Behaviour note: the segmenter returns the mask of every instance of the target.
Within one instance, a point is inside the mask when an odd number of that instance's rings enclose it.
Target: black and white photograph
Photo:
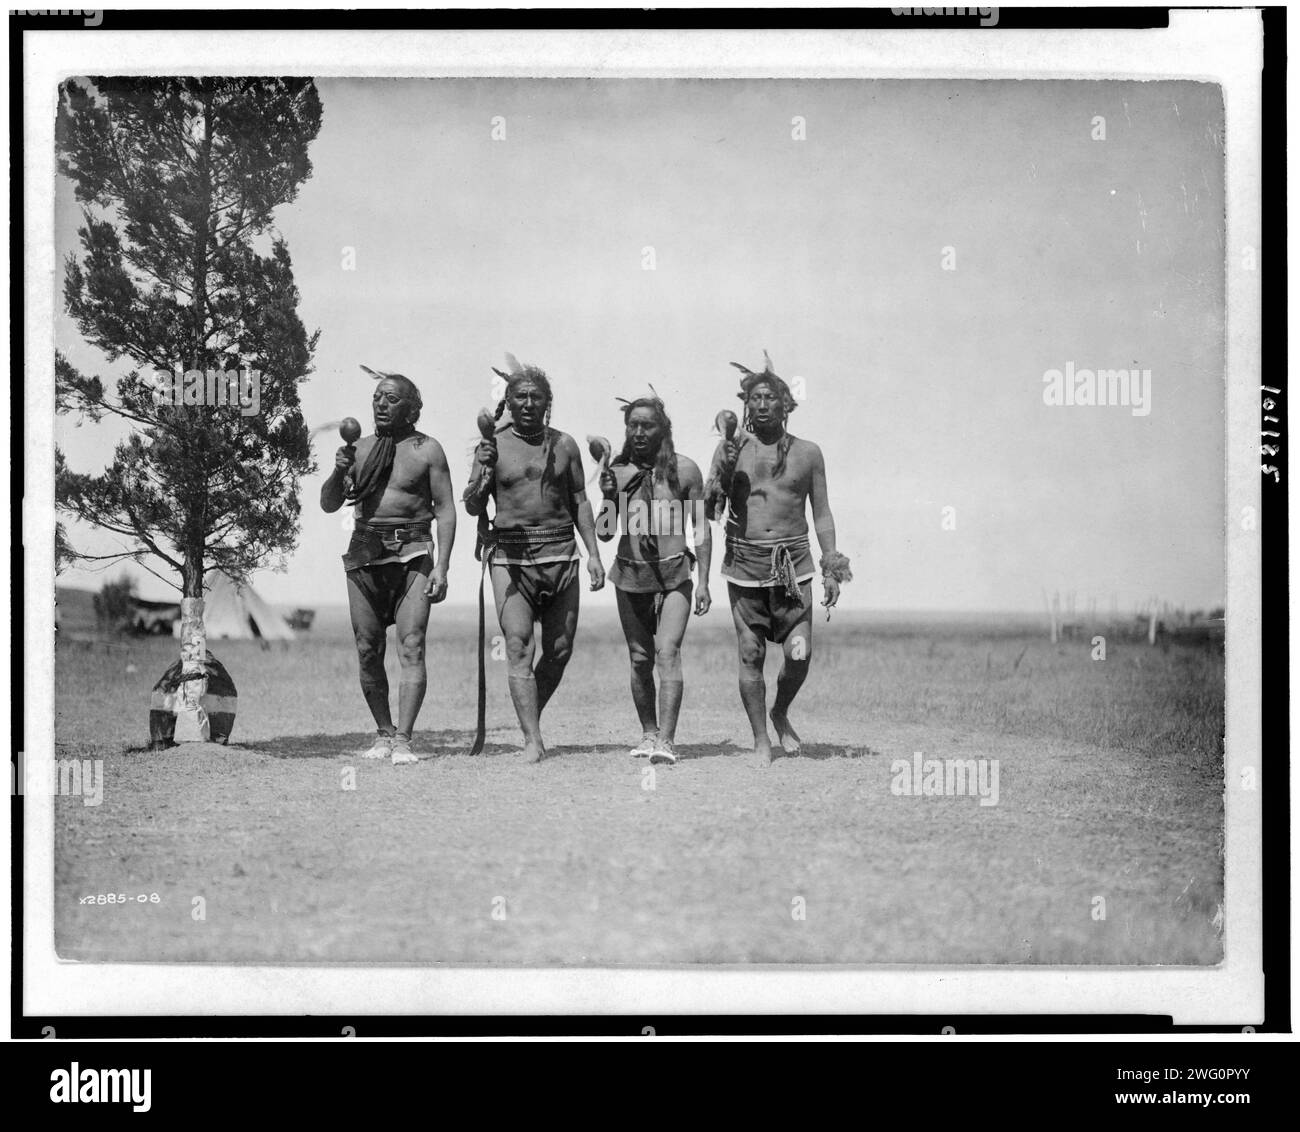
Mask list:
[[[1231,446],[1229,400],[1259,369],[1233,374],[1230,292],[1263,251],[1229,223],[1228,110],[1222,82],[1195,74],[1146,77],[852,74],[394,72],[373,54],[338,69],[114,66],[65,72],[40,103],[53,137],[37,209],[53,210],[45,350],[50,460],[27,469],[49,483],[49,510],[34,514],[53,561],[26,589],[48,589],[52,746],[27,748],[25,793],[51,806],[50,944],[58,963],[810,970],[896,966],[1215,972],[1259,915],[1227,896],[1229,808],[1257,802],[1258,729],[1229,727],[1232,672],[1258,673],[1258,582],[1241,576],[1238,542],[1254,539],[1269,434]]]

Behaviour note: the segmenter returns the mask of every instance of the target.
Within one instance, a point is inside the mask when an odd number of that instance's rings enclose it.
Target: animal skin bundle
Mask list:
[[[712,521],[719,520],[725,511],[729,484],[731,473],[734,469],[724,467],[724,458],[720,447],[714,458],[704,492],[705,512],[708,519]],[[729,410],[722,410],[715,419],[715,427],[725,442],[732,440],[738,430],[738,420],[735,413]]]
[[[819,567],[824,577],[832,578],[841,583],[852,581],[852,576],[849,557],[837,551],[831,551],[823,554],[819,563]]]
[[[479,502],[489,489],[492,481],[493,469],[480,463],[477,467],[477,474],[467,486],[462,496],[464,502]],[[492,413],[485,408],[479,412],[476,422],[481,438],[486,441],[494,440],[495,433],[495,421]]]
[[[480,563],[480,583],[478,595],[477,703],[475,737],[469,753],[473,756],[480,754],[484,747],[486,730],[486,679],[485,646],[486,641],[485,598],[486,575],[489,555],[486,545],[489,535],[489,522],[487,513],[486,496],[492,483],[493,469],[480,464],[477,478],[468,486],[464,494],[465,501],[474,500],[481,508],[478,514],[475,556]],[[476,424],[483,440],[490,441],[495,437],[495,417],[488,409],[482,409],[477,417]]]

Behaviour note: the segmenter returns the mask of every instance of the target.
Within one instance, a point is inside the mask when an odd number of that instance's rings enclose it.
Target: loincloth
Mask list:
[[[617,595],[621,617],[625,607],[651,635],[658,635],[665,600],[671,593],[681,593],[689,609],[694,587],[693,579],[688,577],[674,588],[664,590],[640,591],[619,589]]]
[[[608,574],[608,580],[616,588],[625,592],[638,593],[657,593],[670,592],[691,581],[694,557],[688,550],[676,554],[649,560],[642,560],[616,555]]]
[[[347,572],[348,589],[359,596],[384,628],[396,624],[398,612],[410,593],[420,600],[425,600],[424,591],[433,568],[431,559],[427,553],[413,559],[373,564]]]
[[[729,597],[734,616],[758,636],[779,644],[784,642],[795,628],[804,623],[811,623],[813,605],[810,580],[799,584],[799,595],[796,599],[788,596],[783,588],[772,586],[744,586],[729,580]]]
[[[792,599],[799,588],[814,577],[816,571],[807,536],[762,541],[742,539],[733,535],[727,535],[721,573],[732,585],[750,588],[769,587],[780,588]]]
[[[357,522],[352,532],[347,553],[343,555],[344,569],[349,572],[365,567],[410,561],[431,553],[432,547],[432,524],[429,520],[403,524]]]
[[[572,524],[545,528],[493,528],[485,538],[487,564],[494,572],[503,571],[509,583],[539,614],[578,581],[579,554]]]

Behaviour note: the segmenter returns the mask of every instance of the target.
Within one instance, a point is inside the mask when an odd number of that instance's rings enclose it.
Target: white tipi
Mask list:
[[[297,636],[286,622],[256,592],[250,584],[238,584],[223,573],[213,570],[205,578],[204,621],[207,638],[211,640],[231,639],[292,640]],[[179,636],[181,622],[178,618],[174,626],[174,635]]]

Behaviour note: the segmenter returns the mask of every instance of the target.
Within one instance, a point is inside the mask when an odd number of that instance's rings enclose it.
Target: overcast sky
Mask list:
[[[736,360],[759,369],[767,347],[779,373],[807,390],[790,429],[823,447],[840,546],[854,561],[845,609],[1037,610],[1043,586],[1128,607],[1152,595],[1198,608],[1223,602],[1223,113],[1218,87],[1190,82],[322,80],[323,128],[311,151],[315,173],[276,221],[290,248],[306,325],[323,331],[303,402],[311,425],[354,414],[367,424],[371,383],[358,364],[408,374],[424,391],[422,427],[447,448],[458,493],[465,483],[477,409],[490,402],[492,371],[507,350],[548,370],[555,390],[553,424],[579,438],[595,431],[615,438],[622,423],[613,396],[636,397],[650,381],[668,403],[680,451],[707,462],[715,412],[738,406]],[[345,601],[340,517],[322,515],[315,501],[339,438],[316,438],[322,472],[303,481],[303,537],[285,572],[254,576],[268,601],[310,605]],[[1151,370],[1151,410],[1044,404],[1044,372],[1066,368]],[[56,434],[76,470],[102,469],[122,430],[59,420]],[[449,601],[474,600],[473,523],[462,512]],[[61,314],[57,342],[84,372],[114,373]],[[75,249],[79,209],[61,178],[55,204],[60,257]],[[73,543],[103,552],[112,540],[72,527]],[[96,588],[105,575],[73,571],[59,580]],[[142,592],[166,597],[164,587],[142,575]],[[505,139],[493,140],[493,118],[504,119]],[[613,606],[613,592],[583,597]]]

